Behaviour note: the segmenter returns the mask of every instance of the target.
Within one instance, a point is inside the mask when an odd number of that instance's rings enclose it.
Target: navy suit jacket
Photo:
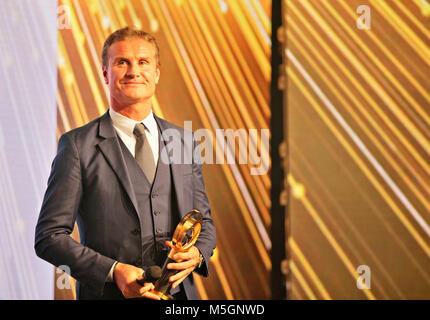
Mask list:
[[[77,281],[77,289],[78,299],[110,299],[123,298],[115,283],[105,283],[107,276],[115,260],[133,265],[141,252],[141,241],[133,231],[140,226],[137,202],[122,153],[119,140],[107,111],[103,116],[79,128],[70,131],[62,135],[59,141],[57,154],[53,162],[47,188],[42,205],[35,232],[35,249],[38,256],[56,266],[65,265],[70,268],[71,274]],[[181,218],[192,209],[198,209],[203,215],[202,231],[195,245],[203,255],[205,262],[203,266],[194,271],[205,277],[209,271],[209,259],[216,245],[216,232],[210,213],[210,209],[204,186],[197,153],[193,154],[192,163],[170,164],[179,213]],[[184,148],[191,147],[183,141],[186,134],[184,129],[155,116],[156,121],[162,133],[165,129],[176,129],[181,134],[181,143]],[[193,282],[193,277],[191,273],[182,283],[188,299],[199,299]],[[80,236],[80,243],[69,237],[77,220]],[[193,138],[192,146],[194,150],[195,142]]]

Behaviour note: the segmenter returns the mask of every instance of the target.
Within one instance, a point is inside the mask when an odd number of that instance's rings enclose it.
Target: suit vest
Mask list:
[[[141,245],[142,245],[141,257],[137,259],[135,265],[139,267],[157,265],[162,267],[169,250],[164,243],[167,240],[171,240],[175,228],[179,221],[179,213],[170,164],[166,164],[161,160],[163,151],[167,153],[160,129],[158,127],[159,135],[159,154],[157,166],[153,184],[150,184],[141,168],[131,153],[118,136],[120,144],[133,189],[137,200],[137,208],[140,224]],[[179,290],[171,290],[172,294]]]

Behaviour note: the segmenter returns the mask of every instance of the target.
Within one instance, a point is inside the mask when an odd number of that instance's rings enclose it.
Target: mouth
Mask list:
[[[125,82],[127,83],[123,83],[121,84],[128,85],[141,85],[145,83],[135,82]]]

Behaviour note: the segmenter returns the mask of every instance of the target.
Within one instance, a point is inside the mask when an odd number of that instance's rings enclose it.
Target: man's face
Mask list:
[[[160,73],[159,67],[156,60],[156,51],[153,44],[143,39],[136,38],[133,38],[113,43],[108,50],[108,58],[107,67],[103,67],[103,73],[105,80],[109,87],[111,97],[116,105],[123,106],[147,101],[154,95],[155,89],[159,79]]]

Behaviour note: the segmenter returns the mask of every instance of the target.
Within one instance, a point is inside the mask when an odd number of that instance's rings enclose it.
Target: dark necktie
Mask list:
[[[152,150],[149,142],[146,137],[145,126],[141,123],[136,123],[135,127],[133,132],[136,137],[135,154],[135,158],[141,168],[146,176],[151,185],[155,176],[156,166]]]

